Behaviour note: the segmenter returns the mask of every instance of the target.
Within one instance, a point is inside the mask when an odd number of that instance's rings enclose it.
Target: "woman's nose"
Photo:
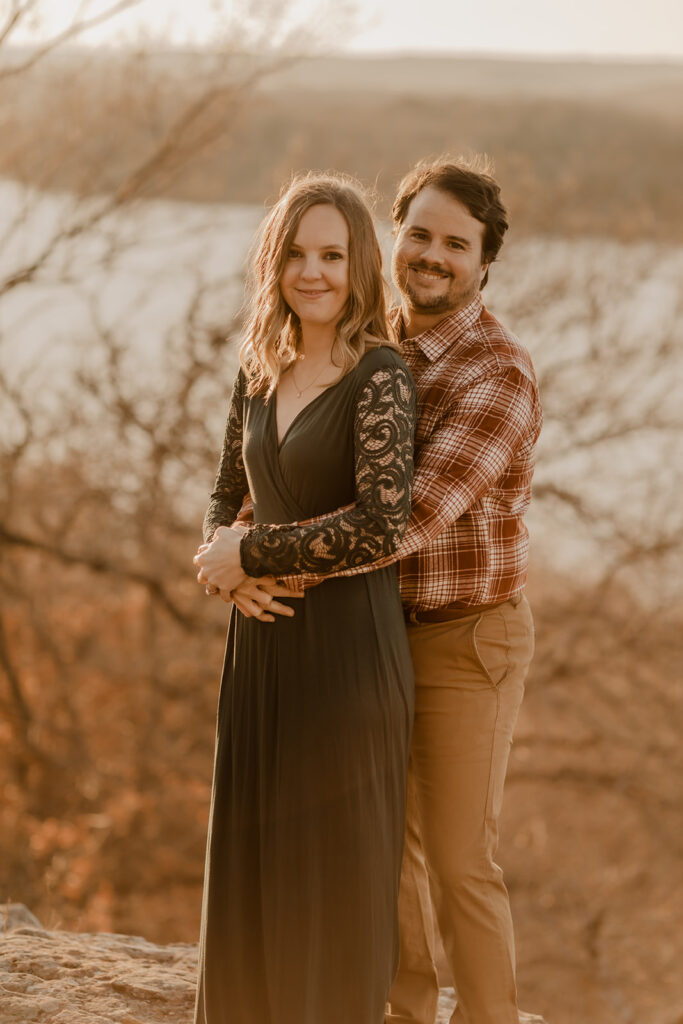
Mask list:
[[[304,260],[301,273],[303,278],[310,280],[318,278],[321,272],[319,262],[316,257],[311,257]]]

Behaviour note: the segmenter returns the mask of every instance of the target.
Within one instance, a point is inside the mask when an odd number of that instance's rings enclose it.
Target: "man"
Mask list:
[[[494,854],[509,750],[534,642],[532,618],[523,591],[527,573],[528,537],[522,518],[528,506],[535,447],[542,421],[533,367],[525,350],[483,307],[480,294],[503,241],[507,220],[497,184],[487,175],[457,165],[441,164],[416,169],[401,183],[393,210],[396,239],[392,263],[393,278],[401,293],[402,307],[396,322],[404,356],[417,382],[419,410],[413,514],[400,554],[399,571],[416,676],[416,711],[411,758],[407,833],[400,901],[401,959],[386,1021],[433,1023],[438,995],[429,900],[431,894],[458,997],[452,1024],[517,1024],[513,930],[508,897]]]
[[[432,903],[459,999],[451,1024],[517,1024],[514,942],[508,895],[494,858],[508,754],[534,644],[532,616],[523,593],[528,565],[528,534],[522,518],[528,508],[535,447],[542,422],[534,371],[526,349],[483,307],[481,293],[508,226],[499,188],[490,175],[458,162],[417,166],[401,183],[393,208],[395,238],[391,275],[402,296],[392,324],[418,388],[418,408],[412,517],[398,555],[398,571],[416,677],[416,699],[408,797],[408,819],[399,908],[401,931],[400,964],[387,1009],[386,1024],[434,1024],[438,998]],[[238,607],[261,616],[292,610],[272,599],[287,591],[252,581],[234,595]]]

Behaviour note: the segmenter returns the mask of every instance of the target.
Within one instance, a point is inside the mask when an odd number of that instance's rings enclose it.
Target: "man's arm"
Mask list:
[[[426,547],[483,497],[500,477],[526,439],[532,444],[536,439],[540,425],[536,387],[531,380],[514,367],[500,374],[487,377],[473,384],[457,398],[439,427],[422,446],[416,461],[413,487],[411,516],[401,544],[397,552],[365,566],[344,570],[334,575],[345,576],[374,571]],[[288,578],[287,583],[307,587],[320,583],[324,577],[304,574]]]
[[[427,546],[471,508],[495,485],[526,441],[532,447],[541,428],[536,384],[514,367],[503,373],[477,381],[459,395],[449,415],[421,450],[415,480],[411,518],[398,553],[400,559]]]
[[[249,492],[244,497],[234,525],[241,526],[248,528],[253,525],[254,521],[253,513],[254,511],[253,501]]]

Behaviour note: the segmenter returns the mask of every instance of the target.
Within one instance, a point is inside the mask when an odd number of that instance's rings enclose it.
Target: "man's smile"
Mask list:
[[[451,275],[443,271],[429,270],[423,267],[418,267],[413,265],[409,268],[418,278],[427,282],[431,282],[445,279],[451,276]]]

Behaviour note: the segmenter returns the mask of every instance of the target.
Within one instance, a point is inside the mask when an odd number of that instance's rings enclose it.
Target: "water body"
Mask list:
[[[683,401],[683,246],[624,244],[606,239],[533,238],[515,241],[513,236],[504,247],[484,294],[486,304],[530,348],[541,380],[546,419],[537,474],[539,494],[551,487],[574,493],[591,506],[593,521],[580,528],[568,504],[551,498],[538,502],[530,520],[540,554],[554,564],[571,569],[578,561],[588,569],[602,558],[616,519],[627,529],[646,528],[656,506],[659,518],[676,505],[675,488],[682,483],[683,445],[681,432],[658,421],[675,420]],[[121,345],[126,371],[140,384],[162,389],[171,341],[182,336],[191,314],[195,325],[226,331],[242,300],[244,261],[264,212],[262,207],[153,200],[139,203],[108,215],[93,227],[56,246],[33,281],[0,294],[0,364],[6,377],[60,403],[78,399],[76,373],[94,355],[104,333]],[[44,253],[54,235],[98,208],[99,198],[86,205],[69,195],[44,195],[12,182],[0,182],[0,282]],[[391,227],[382,221],[377,225],[388,269],[391,246]],[[236,357],[221,367],[227,395]]]

